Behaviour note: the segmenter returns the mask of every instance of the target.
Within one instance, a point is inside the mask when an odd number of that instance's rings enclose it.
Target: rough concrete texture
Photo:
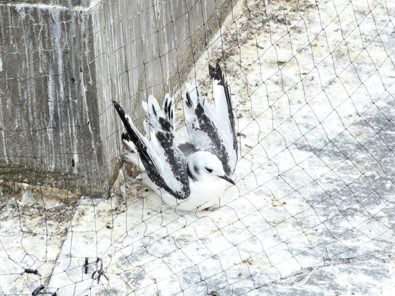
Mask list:
[[[36,204],[28,194],[21,200],[11,200],[1,208],[0,249],[0,294],[29,294],[42,283],[46,291],[62,295],[392,295],[395,280],[394,241],[395,202],[394,189],[394,100],[393,95],[394,45],[392,16],[395,8],[388,2],[376,1],[281,1],[266,2],[249,0],[240,2],[220,31],[208,45],[208,50],[192,68],[187,80],[197,79],[210,97],[207,64],[220,58],[229,82],[236,114],[241,156],[235,175],[237,185],[228,189],[221,200],[221,208],[211,212],[185,213],[164,207],[158,197],[131,180],[122,187],[123,196],[113,196],[107,200],[84,197],[76,204]],[[38,269],[39,275],[23,272],[25,268]]]
[[[1,114],[0,119],[1,134],[0,139],[1,150],[0,161],[6,164],[31,169],[24,174],[14,173],[13,181],[37,183],[48,183],[70,188],[81,187],[92,193],[102,190],[101,177],[105,168],[101,147],[100,130],[97,107],[96,86],[92,28],[90,15],[81,14],[79,10],[48,6],[40,7],[21,3],[9,5],[0,4],[0,25],[2,45],[0,55],[2,62],[0,77]],[[36,174],[35,170],[45,172],[58,173],[57,184],[53,184],[43,173],[43,179],[31,182]],[[64,174],[75,175],[74,182],[68,182],[71,178]]]
[[[49,5],[54,6],[54,5],[61,6],[65,8],[73,8],[81,6],[82,7],[88,7],[93,3],[98,1],[96,0],[23,0],[11,0],[13,1],[7,0],[0,0],[0,3],[18,5],[18,4],[25,5],[30,5],[39,6],[43,4],[45,5]]]
[[[183,0],[163,1],[136,1],[132,0],[112,1],[0,1],[0,38],[2,45],[0,49],[0,145],[1,149],[0,163],[13,166],[16,172],[11,181],[47,184],[71,190],[78,189],[91,195],[103,193],[115,180],[119,170],[118,156],[121,148],[119,121],[111,106],[111,100],[118,100],[137,118],[141,110],[140,101],[149,94],[163,96],[164,92],[176,87],[204,48],[200,44],[205,44],[229,11],[231,1],[187,1]],[[58,176],[54,182],[54,172]],[[43,176],[37,181],[37,175]]]

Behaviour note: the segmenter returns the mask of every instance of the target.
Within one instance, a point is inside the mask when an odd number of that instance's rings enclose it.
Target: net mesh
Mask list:
[[[181,61],[176,60],[176,80],[167,79],[165,66],[155,68],[162,73],[160,82],[152,82],[146,65],[166,58],[164,52],[134,68],[120,69],[116,76],[123,87],[119,94],[119,103],[132,106],[139,97],[145,97],[157,88],[161,96],[170,91],[177,99],[178,113],[182,112],[180,96],[185,81],[198,81],[204,96],[212,97],[211,83],[208,74],[208,64],[220,63],[230,87],[235,116],[240,157],[234,176],[237,185],[226,190],[217,209],[187,213],[168,208],[136,179],[132,167],[124,167],[122,173],[126,180],[107,198],[82,197],[66,203],[49,197],[58,194],[44,186],[37,185],[34,192],[23,191],[24,185],[13,183],[14,189],[23,193],[21,198],[7,197],[0,204],[0,292],[4,295],[148,295],[299,295],[390,295],[394,279],[394,191],[393,187],[394,167],[394,61],[393,50],[394,44],[393,4],[389,1],[350,1],[346,0],[302,1],[257,1],[231,1],[232,11],[211,39],[207,22],[222,23],[221,4],[216,2],[216,13],[209,17],[202,14],[203,24],[196,30],[187,29],[187,39],[178,42],[193,52],[194,34],[203,30],[204,41],[199,46],[201,54],[194,53],[183,69]],[[142,87],[131,88],[125,77],[136,71],[148,71]],[[185,1],[187,9],[177,17],[186,17],[206,1]],[[175,25],[177,18],[172,15],[170,23],[156,25],[157,33]],[[153,1],[149,8],[155,12],[164,0]],[[115,125],[107,139],[120,137]],[[59,157],[71,159],[63,149]],[[177,55],[177,48],[170,48],[166,51]],[[113,83],[109,77],[103,77],[103,83]],[[8,130],[4,128],[0,133],[4,138]],[[96,34],[108,29],[106,24]],[[138,122],[144,118],[138,115],[134,120]],[[3,195],[9,185],[3,184]],[[113,108],[109,102],[104,110]],[[38,127],[28,126],[28,132]]]

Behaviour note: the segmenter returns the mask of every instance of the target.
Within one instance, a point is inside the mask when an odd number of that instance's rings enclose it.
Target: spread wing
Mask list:
[[[231,176],[235,169],[237,161],[237,141],[235,129],[235,124],[229,89],[221,70],[217,63],[216,67],[209,66],[209,72],[210,76],[213,80],[213,86],[215,103],[215,107],[211,106],[200,94],[198,87],[196,85],[186,84],[186,90],[183,95],[183,103],[187,129],[190,137],[190,140],[197,150],[202,150],[209,151],[216,155],[221,161],[227,176]]]
[[[174,126],[174,102],[170,96],[166,96],[165,102],[162,110],[154,97],[150,96],[147,104],[145,107],[149,117],[148,121],[145,123],[145,127],[151,139],[150,141],[139,132],[128,115],[127,116],[119,104],[113,101],[114,106],[122,121],[127,132],[127,136],[123,136],[123,139],[132,141],[146,170],[147,174],[154,184],[171,194],[178,199],[184,199],[188,197],[190,193],[189,181],[187,170],[187,162],[185,157],[178,147]]]

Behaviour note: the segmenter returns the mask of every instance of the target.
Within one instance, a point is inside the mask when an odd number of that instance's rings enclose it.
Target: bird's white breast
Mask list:
[[[187,199],[183,200],[176,200],[174,197],[167,193],[163,194],[162,197],[163,201],[169,206],[178,209],[176,210],[187,211],[201,210],[218,204],[221,197],[227,185],[227,182],[217,177],[212,176],[208,176],[201,179],[197,182],[191,181],[190,184],[191,194]]]

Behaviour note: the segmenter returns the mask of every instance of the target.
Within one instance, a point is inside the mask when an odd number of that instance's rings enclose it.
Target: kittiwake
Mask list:
[[[184,211],[189,211],[205,209],[218,204],[219,200],[229,183],[235,185],[231,177],[235,169],[238,156],[234,117],[229,89],[221,69],[217,63],[216,67],[209,66],[209,74],[213,81],[214,107],[202,97],[197,84],[186,84],[186,89],[182,95],[186,127],[189,137],[189,142],[179,144],[176,127],[174,99],[167,93],[162,108],[153,96],[149,96],[148,102],[143,102],[143,107],[147,114],[147,119],[143,122],[147,137],[143,136],[138,130],[131,119],[117,102],[113,101],[114,106],[122,121],[126,131],[121,137],[129,149],[123,156],[124,160],[132,163],[140,168],[143,182],[157,193],[168,206]]]

